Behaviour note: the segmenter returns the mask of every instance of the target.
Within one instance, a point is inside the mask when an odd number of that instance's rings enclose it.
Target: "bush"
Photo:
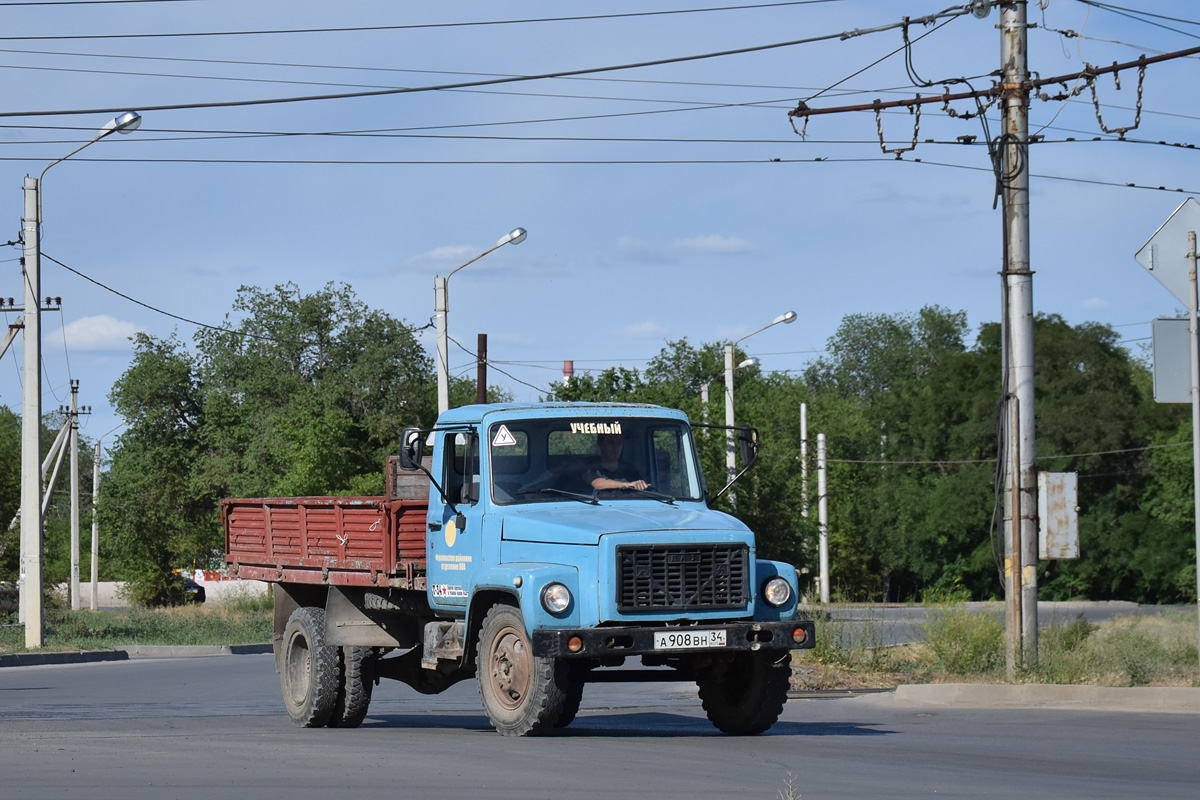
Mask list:
[[[119,590],[119,594],[135,607],[144,608],[156,608],[183,605],[187,600],[182,579],[179,575],[158,570],[142,570],[134,580],[128,582]]]
[[[1004,667],[1004,627],[998,616],[990,611],[974,614],[967,608],[961,594],[943,594],[933,601],[925,600],[929,609],[925,621],[921,626],[924,636],[924,661],[929,669],[954,675],[989,675],[999,672]]]
[[[243,583],[243,584],[224,590],[220,596],[219,605],[231,611],[245,613],[250,613],[264,611],[273,611],[273,587],[269,585],[266,591],[259,591],[251,585]]]
[[[1038,648],[1039,654],[1037,666],[1027,671],[1026,677],[1039,682],[1058,684],[1074,684],[1083,682],[1089,666],[1089,640],[1096,626],[1087,622],[1082,613],[1069,623],[1051,625],[1039,630]]]
[[[1127,686],[1144,686],[1149,684],[1167,660],[1167,652],[1162,642],[1138,626],[1138,620],[1130,618],[1116,622],[1099,633],[1093,647],[1094,669],[1111,683]]]

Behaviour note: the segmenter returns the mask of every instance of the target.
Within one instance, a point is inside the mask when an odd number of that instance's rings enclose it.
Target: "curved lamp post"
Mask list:
[[[519,244],[527,238],[527,230],[517,227],[504,236],[493,246],[477,256],[457,267],[444,277],[435,276],[435,319],[437,344],[438,415],[449,409],[448,338],[447,324],[448,302],[448,280],[453,274],[506,244]]]
[[[44,614],[42,590],[42,496],[40,471],[41,447],[41,410],[40,269],[41,182],[49,169],[112,133],[128,133],[140,126],[141,116],[131,110],[106,123],[92,139],[44,167],[38,178],[25,177],[24,235],[25,249],[24,309],[25,317],[21,476],[21,607],[25,628],[26,648],[40,648],[44,643]]]
[[[727,430],[726,435],[726,455],[727,481],[732,482],[736,475],[736,467],[734,433],[732,429],[735,424],[734,403],[734,382],[733,378],[735,367],[734,362],[736,345],[745,340],[771,327],[781,323],[790,324],[798,318],[794,311],[787,311],[765,326],[746,335],[725,346],[725,405]],[[736,496],[734,490],[730,489],[730,504],[736,511]]]

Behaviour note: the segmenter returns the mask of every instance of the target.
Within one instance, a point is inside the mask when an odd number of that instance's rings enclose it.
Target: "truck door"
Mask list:
[[[479,441],[477,433],[460,431],[438,434],[443,437],[435,451],[441,455],[440,464],[435,458],[435,468],[440,468],[440,479],[452,506],[439,498],[431,498],[428,520],[427,557],[430,602],[436,608],[466,607],[474,575],[481,559],[482,510],[480,502]]]

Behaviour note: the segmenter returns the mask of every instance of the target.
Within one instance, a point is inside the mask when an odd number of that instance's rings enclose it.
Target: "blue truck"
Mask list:
[[[779,719],[790,685],[792,651],[815,646],[813,624],[800,614],[797,572],[791,565],[757,558],[754,534],[736,518],[708,507],[711,496],[698,463],[692,427],[683,412],[642,404],[514,403],[466,406],[442,413],[433,429],[405,429],[400,454],[389,459],[387,496],[248,499],[222,502],[230,573],[274,583],[276,664],[288,713],[299,727],[358,725],[366,714],[373,686],[383,679],[401,680],[422,693],[435,693],[473,677],[491,725],[504,735],[539,735],[571,724],[588,683],[656,680],[695,681],[704,710],[715,727],[733,736],[762,733]],[[757,454],[757,432],[745,426],[734,431],[747,468]]]

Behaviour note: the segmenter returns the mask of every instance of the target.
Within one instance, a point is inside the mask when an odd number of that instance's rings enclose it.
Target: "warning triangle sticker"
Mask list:
[[[515,439],[505,425],[501,425],[496,434],[492,442],[493,447],[515,446],[517,443]]]

